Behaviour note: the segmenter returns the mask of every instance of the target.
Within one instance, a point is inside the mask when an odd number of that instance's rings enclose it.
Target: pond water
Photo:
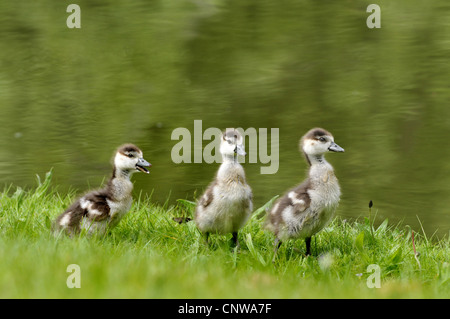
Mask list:
[[[202,120],[202,129],[232,127],[278,129],[279,163],[275,174],[261,174],[262,162],[244,164],[248,180],[254,191],[254,204],[257,208],[274,196],[301,182],[308,168],[298,149],[298,139],[311,128],[318,126],[330,131],[346,153],[328,154],[327,158],[335,168],[343,193],[337,215],[349,218],[368,216],[368,204],[371,199],[380,222],[385,218],[420,229],[419,218],[428,236],[447,236],[450,228],[450,149],[446,140],[450,135],[450,3],[446,1],[377,1],[381,8],[381,29],[369,29],[366,24],[368,3],[361,1],[263,1],[259,0],[119,1],[108,4],[98,1],[77,1],[81,9],[81,29],[68,29],[66,5],[47,0],[0,3],[0,183],[28,188],[35,186],[35,174],[43,175],[53,167],[53,183],[62,194],[73,188],[80,192],[100,185],[110,175],[112,154],[119,145],[126,142],[136,143],[144,152],[144,157],[153,164],[150,175],[134,175],[135,193],[152,193],[154,202],[174,202],[179,198],[194,200],[211,181],[218,167],[216,163],[173,163],[171,151],[176,142],[170,138],[175,128],[186,128],[193,133],[195,120]]]

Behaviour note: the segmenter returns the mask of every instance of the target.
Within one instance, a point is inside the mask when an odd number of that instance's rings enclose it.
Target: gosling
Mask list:
[[[222,135],[220,146],[220,151],[223,161],[216,175],[215,179],[208,187],[197,203],[194,216],[195,223],[200,231],[206,235],[206,241],[209,245],[209,236],[211,233],[216,234],[225,234],[232,233],[232,244],[239,249],[238,230],[242,228],[250,217],[253,208],[252,199],[252,191],[246,180],[244,169],[238,161],[237,155],[246,155],[243,144],[243,139],[240,133],[234,129],[227,129]]]
[[[307,132],[300,140],[300,147],[309,165],[309,175],[307,179],[298,186],[290,190],[275,203],[268,216],[266,222],[266,227],[276,235],[273,260],[274,262],[279,247],[284,240],[293,239],[305,239],[306,247],[306,255],[311,255],[311,237],[325,227],[333,218],[340,199],[340,187],[332,166],[324,159],[324,154],[330,151],[335,152],[344,152],[344,149],[335,143],[331,133],[321,128],[314,128]]]
[[[136,146],[132,144],[126,144],[119,147],[116,152],[114,159],[114,166],[112,176],[104,189],[92,191],[77,200],[63,213],[54,222],[53,229],[57,234],[64,232],[71,236],[78,234],[84,229],[88,235],[104,235],[107,230],[117,225],[122,218],[130,209],[132,202],[132,194],[133,184],[130,180],[132,173],[140,171],[149,174],[148,168],[152,165],[144,159],[142,151]]]

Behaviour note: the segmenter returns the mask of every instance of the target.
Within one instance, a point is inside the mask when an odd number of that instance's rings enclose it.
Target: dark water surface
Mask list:
[[[231,127],[279,129],[279,168],[275,174],[260,174],[261,162],[244,164],[249,182],[253,189],[255,208],[301,181],[305,177],[306,164],[298,150],[298,140],[310,127],[321,126],[332,132],[337,143],[346,149],[345,153],[328,155],[342,186],[343,196],[337,213],[345,218],[368,216],[368,203],[372,199],[380,221],[387,217],[394,223],[401,221],[420,231],[419,218],[428,234],[448,235],[450,226],[450,148],[447,140],[450,134],[450,4],[447,0],[425,1],[380,1],[382,25],[380,29],[367,29],[367,1],[263,1],[259,0],[221,1],[77,1],[81,8],[81,29],[69,29],[66,25],[68,3],[49,1],[2,1],[0,10],[0,183],[28,188],[35,186],[35,175],[54,169],[54,183],[60,192],[97,187],[110,173],[110,161],[115,148],[126,141],[143,148],[145,158],[153,164],[150,175],[134,175],[135,192],[153,193],[153,200],[159,202],[181,198],[192,199],[204,189],[213,177],[219,164],[193,163],[174,164],[171,157],[173,129],[183,127],[194,133],[194,120],[202,120],[202,129]]]

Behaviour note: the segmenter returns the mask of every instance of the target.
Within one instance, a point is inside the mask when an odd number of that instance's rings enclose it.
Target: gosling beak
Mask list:
[[[246,153],[242,145],[236,145],[235,149],[234,150],[235,153],[239,155],[245,156],[246,154]]]
[[[144,159],[139,157],[138,162],[136,165],[136,169],[139,171],[143,172],[147,174],[149,174],[149,170],[145,167],[151,167],[152,165]]]
[[[333,141],[332,143],[328,149],[329,151],[338,152],[344,152],[344,149],[335,143]]]

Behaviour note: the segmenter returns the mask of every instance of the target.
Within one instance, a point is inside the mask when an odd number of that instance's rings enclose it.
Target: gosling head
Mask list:
[[[244,148],[242,135],[235,129],[227,129],[222,135],[220,147],[220,152],[223,157],[233,158],[237,155],[242,155],[242,156],[246,155]]]
[[[151,164],[144,159],[142,151],[136,146],[132,144],[126,144],[119,147],[116,153],[114,160],[114,164],[116,169],[129,174],[139,171],[144,173],[149,174],[149,170],[147,168],[151,167]]]
[[[320,128],[314,128],[307,132],[302,138],[300,142],[300,146],[302,150],[307,157],[311,156],[315,157],[319,157],[328,152],[344,152],[344,149],[338,145],[334,142],[334,138],[332,134],[324,129]]]

